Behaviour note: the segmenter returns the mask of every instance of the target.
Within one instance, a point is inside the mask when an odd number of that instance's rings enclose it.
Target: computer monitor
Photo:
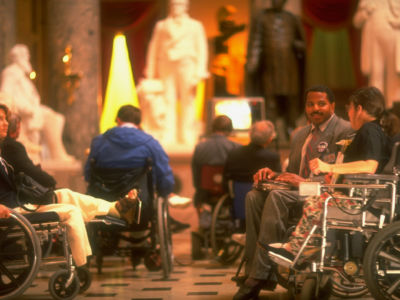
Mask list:
[[[210,100],[209,102],[209,106],[207,122],[207,128],[209,133],[210,131],[211,123],[214,118],[219,115],[226,115],[231,118],[233,125],[234,131],[238,133],[243,132],[247,132],[253,123],[257,121],[264,120],[265,116],[264,99],[261,97],[217,97]]]

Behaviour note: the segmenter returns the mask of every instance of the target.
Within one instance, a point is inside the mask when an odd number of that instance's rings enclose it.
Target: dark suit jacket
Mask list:
[[[0,164],[0,203],[8,207],[13,208],[18,206],[17,199],[16,187],[14,181],[14,175],[12,167],[7,164],[7,170],[8,174],[4,171],[4,167]]]
[[[279,154],[263,147],[250,143],[250,144],[231,150],[228,155],[224,170],[224,179],[231,179],[246,182],[253,182],[253,176],[260,168],[268,167],[277,172],[281,171],[280,157]]]
[[[14,168],[14,173],[17,174],[20,172],[22,172],[31,177],[39,183],[45,187],[54,188],[56,184],[55,179],[50,175],[41,169],[40,166],[34,165],[34,164],[29,157],[23,144],[9,137],[6,137],[1,148],[2,157]]]
[[[340,149],[336,142],[347,138],[355,132],[351,127],[349,122],[342,119],[334,115],[321,135],[319,140],[316,144],[317,146],[311,154],[311,158],[319,158],[324,161],[330,163],[334,163],[336,159],[337,153]],[[298,130],[292,138],[291,147],[291,151],[289,155],[289,163],[287,169],[288,172],[299,174],[301,161],[302,148],[307,137],[310,134],[312,126],[308,125]]]

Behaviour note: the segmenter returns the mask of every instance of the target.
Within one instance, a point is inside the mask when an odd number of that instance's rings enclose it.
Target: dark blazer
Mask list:
[[[341,140],[349,138],[354,132],[350,125],[350,122],[344,120],[334,115],[321,135],[319,140],[316,144],[317,146],[311,154],[311,158],[319,158],[324,161],[330,163],[334,163],[336,159],[337,153],[341,148],[336,143]],[[291,150],[289,156],[289,161],[287,169],[287,172],[298,174],[300,173],[300,169],[302,148],[307,138],[311,131],[312,125],[307,125],[294,134],[291,144]]]
[[[45,187],[54,188],[56,184],[55,179],[50,175],[41,169],[40,165],[35,165],[28,156],[25,148],[23,144],[9,137],[6,137],[1,148],[2,157],[14,168],[14,173],[17,174],[20,172],[22,172],[31,177],[39,183]]]
[[[6,163],[7,167],[7,173],[6,173],[2,164],[0,164],[0,203],[8,207],[13,208],[18,206],[17,201],[16,187],[14,181],[14,174],[13,169],[10,165]]]
[[[273,170],[279,172],[281,171],[280,157],[279,154],[263,147],[250,143],[250,144],[231,150],[228,155],[224,170],[224,179],[231,179],[246,182],[253,182],[253,176],[260,168],[268,167]]]

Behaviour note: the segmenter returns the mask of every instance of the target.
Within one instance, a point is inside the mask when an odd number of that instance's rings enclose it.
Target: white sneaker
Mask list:
[[[177,207],[184,208],[188,206],[189,206],[192,201],[191,198],[183,197],[176,195],[174,195],[170,197],[169,196],[168,201],[170,206],[173,207]]]

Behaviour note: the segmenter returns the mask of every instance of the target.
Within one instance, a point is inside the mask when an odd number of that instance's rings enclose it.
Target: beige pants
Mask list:
[[[86,264],[87,259],[92,253],[87,233],[85,224],[98,215],[104,215],[111,214],[115,216],[118,214],[115,209],[115,202],[108,202],[108,201],[72,191],[68,189],[59,189],[55,191],[58,203],[41,206],[37,209],[37,212],[41,212],[54,211],[60,216],[60,221],[66,225],[67,229],[67,236],[73,258],[77,267]],[[15,209],[21,213],[26,213],[28,212],[20,208]]]

